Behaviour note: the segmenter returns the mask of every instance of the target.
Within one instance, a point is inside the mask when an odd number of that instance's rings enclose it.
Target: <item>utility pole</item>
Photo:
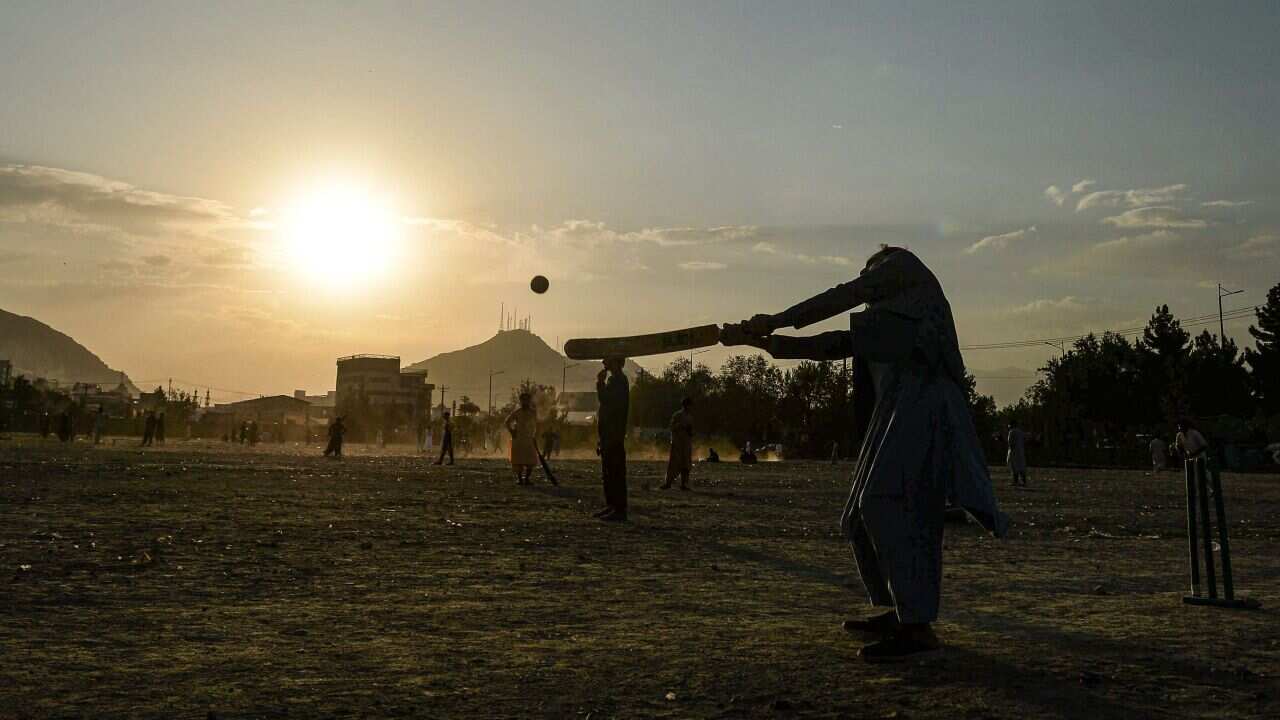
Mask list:
[[[489,389],[488,412],[489,417],[493,415],[493,377],[496,375],[504,374],[504,370],[496,371],[491,370],[489,373]]]
[[[440,388],[441,394],[441,402],[440,406],[442,409],[442,413],[445,407],[445,391],[449,388],[446,386],[441,384]]]
[[[562,383],[561,396],[563,396],[566,391],[567,369],[575,367],[582,363],[563,364],[562,371]]]
[[[1245,290],[1236,290],[1228,291],[1224,289],[1221,283],[1218,283],[1218,302],[1220,329],[1219,343],[1221,347],[1225,348],[1225,327],[1223,317],[1223,309],[1222,298],[1236,294],[1243,293]]]
[[[1065,357],[1065,343],[1062,341],[1043,341],[1043,343],[1060,351],[1060,357]]]

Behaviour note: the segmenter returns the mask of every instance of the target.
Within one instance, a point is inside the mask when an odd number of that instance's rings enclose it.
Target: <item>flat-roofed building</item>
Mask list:
[[[401,370],[399,356],[373,355],[366,354],[344,357],[337,360],[336,394],[335,399],[339,413],[358,405],[367,405],[371,410],[392,407],[405,410],[414,417],[425,414],[431,404],[434,385],[427,384],[427,371],[405,372]]]

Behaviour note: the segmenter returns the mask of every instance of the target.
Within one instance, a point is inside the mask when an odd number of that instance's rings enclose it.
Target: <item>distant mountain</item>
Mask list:
[[[33,318],[18,315],[0,310],[0,358],[12,361],[14,376],[24,375],[32,379],[40,377],[59,381],[64,384],[79,382],[99,383],[106,389],[113,389],[123,380],[131,393],[137,394],[138,390],[124,374],[107,366],[99,357],[70,337]]]
[[[517,329],[502,331],[483,343],[460,350],[440,354],[409,366],[405,370],[428,370],[428,382],[436,385],[438,401],[440,386],[446,386],[446,402],[467,394],[480,407],[485,407],[488,401],[490,371],[504,371],[493,377],[494,404],[498,406],[505,404],[513,388],[525,379],[560,390],[563,372],[567,391],[582,391],[594,389],[597,374],[602,367],[599,361],[570,361],[531,332]],[[624,371],[633,380],[641,367],[629,360]],[[566,370],[565,365],[575,365]]]

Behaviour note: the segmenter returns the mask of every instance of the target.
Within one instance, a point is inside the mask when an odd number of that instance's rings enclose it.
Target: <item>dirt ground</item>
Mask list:
[[[323,459],[316,448],[233,448],[182,442],[161,449],[73,446],[11,438],[0,441],[0,718],[88,717],[773,718],[1280,718],[1280,476],[1225,476],[1237,591],[1263,601],[1261,611],[1185,607],[1180,601],[1188,583],[1181,474],[1033,469],[1030,490],[1012,490],[1004,469],[992,469],[1002,505],[1014,522],[1010,537],[998,542],[971,525],[948,527],[940,654],[895,665],[867,665],[838,622],[868,609],[838,525],[850,467],[813,462],[698,467],[693,493],[641,489],[660,480],[660,463],[631,464],[632,523],[616,527],[590,518],[601,502],[595,465],[582,460],[557,463],[562,487],[517,488],[500,461],[470,460],[438,469],[418,457],[355,453],[342,462]]]

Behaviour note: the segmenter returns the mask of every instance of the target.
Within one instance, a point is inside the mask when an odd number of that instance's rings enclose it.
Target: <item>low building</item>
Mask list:
[[[426,371],[406,372],[401,370],[399,356],[373,355],[364,354],[338,358],[337,363],[335,405],[339,412],[347,412],[351,408],[366,406],[373,410],[396,409],[412,417],[423,416],[431,406],[434,385],[428,384]]]
[[[263,441],[307,440],[310,436],[309,423],[311,408],[309,402],[287,395],[276,395],[216,405],[205,412],[202,418],[202,434],[227,435],[233,437],[243,423],[256,422]]]

